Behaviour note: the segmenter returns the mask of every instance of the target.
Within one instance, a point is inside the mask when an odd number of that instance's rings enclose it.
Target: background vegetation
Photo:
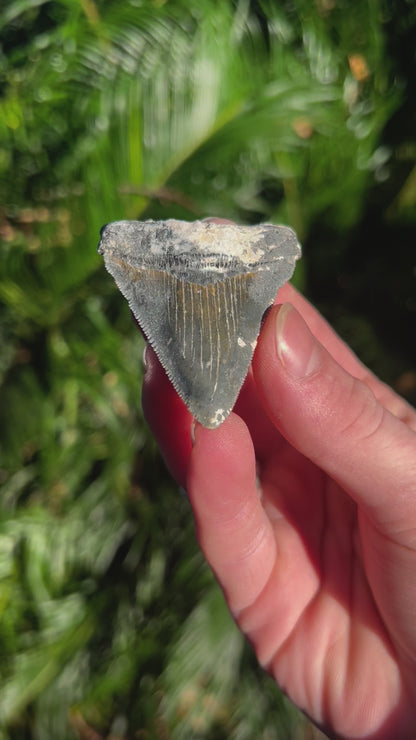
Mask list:
[[[295,279],[369,366],[411,400],[415,401],[416,57],[416,7],[414,1],[339,0],[3,0],[0,11],[0,232],[2,239],[0,254],[0,739],[203,738],[311,739],[313,731],[260,671],[229,618],[220,593],[197,550],[189,508],[168,477],[140,412],[141,340],[126,307],[96,253],[99,227],[114,219],[223,216],[247,223],[268,220],[292,224],[305,246]]]

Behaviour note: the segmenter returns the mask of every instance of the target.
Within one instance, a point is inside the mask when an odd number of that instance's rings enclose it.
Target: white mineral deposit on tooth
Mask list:
[[[296,261],[301,255],[301,249],[294,232],[287,227],[268,224],[249,226],[204,221],[186,222],[176,220],[148,221],[121,221],[108,224],[101,231],[99,251],[104,257],[105,264],[155,351],[176,390],[194,417],[207,428],[215,428],[224,421],[232,409],[247,373],[260,329],[263,314],[273,302],[279,288],[292,277]]]

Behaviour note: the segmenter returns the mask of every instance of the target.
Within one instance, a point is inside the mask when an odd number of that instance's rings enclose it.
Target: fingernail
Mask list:
[[[142,359],[144,372],[145,374],[147,370],[149,365],[147,354],[148,356],[148,347],[149,347],[148,343],[146,343],[143,351],[143,355]]]
[[[193,448],[195,441],[195,432],[196,422],[194,419],[191,424],[190,430],[191,444]]]
[[[297,380],[311,375],[317,371],[321,364],[321,348],[300,315],[290,304],[286,302],[279,310],[276,322],[276,333],[277,353],[280,361],[289,374]]]

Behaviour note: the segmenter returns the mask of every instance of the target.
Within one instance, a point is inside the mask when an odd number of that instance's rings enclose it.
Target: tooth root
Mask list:
[[[120,221],[107,225],[102,231],[99,250],[104,256],[105,264],[153,347],[175,388],[195,418],[208,428],[214,428],[224,421],[232,409],[251,362],[264,311],[272,304],[278,290],[292,275],[296,259],[300,258],[300,248],[293,231],[287,228],[269,225],[250,227],[204,222],[189,223],[171,220],[163,222]]]

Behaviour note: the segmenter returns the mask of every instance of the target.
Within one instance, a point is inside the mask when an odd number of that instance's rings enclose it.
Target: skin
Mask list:
[[[278,304],[272,308],[262,329],[249,374],[232,415],[218,428],[210,431],[195,423],[174,391],[151,348],[147,349],[143,409],[169,468],[176,480],[186,487],[193,509],[199,543],[223,590],[232,615],[253,646],[259,661],[294,703],[331,737],[379,740],[413,740],[416,736],[416,411],[367,370],[318,313],[289,283],[279,291]]]

